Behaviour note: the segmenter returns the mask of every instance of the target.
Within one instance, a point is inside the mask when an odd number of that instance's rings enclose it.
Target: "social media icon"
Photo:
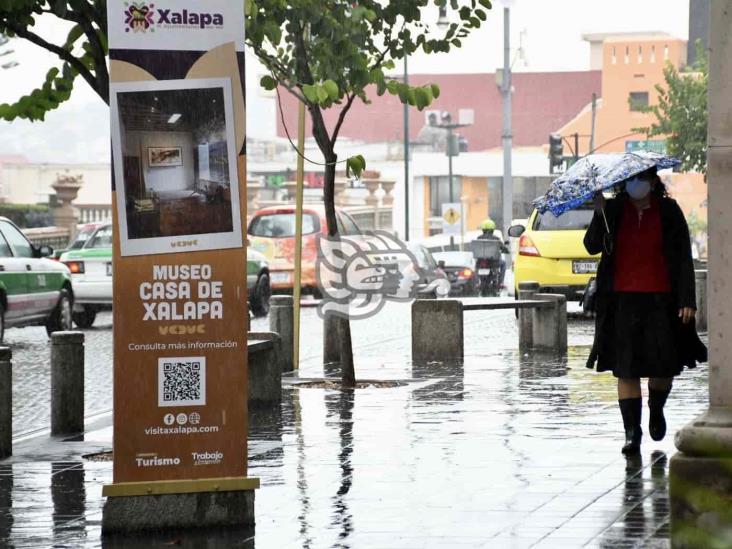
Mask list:
[[[184,425],[188,422],[188,418],[187,414],[183,413],[179,413],[176,419],[178,424],[180,425]]]
[[[169,426],[171,425],[175,422],[175,418],[174,414],[170,413],[169,413],[164,416],[163,420],[164,424]]]
[[[190,414],[189,415],[189,423],[193,425],[198,425],[200,422],[200,414],[194,412]]]

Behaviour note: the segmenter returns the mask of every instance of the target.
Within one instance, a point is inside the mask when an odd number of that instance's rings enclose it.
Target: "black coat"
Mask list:
[[[623,210],[628,199],[626,195],[606,201],[605,214],[610,231],[608,236],[603,215],[596,212],[583,240],[589,254],[603,253],[597,271],[596,318],[595,340],[587,365],[591,369],[599,359],[598,370],[611,370],[611,366],[603,364],[603,358],[600,352],[605,341],[611,341],[614,333],[612,304],[614,275],[614,261],[613,246],[616,239]],[[660,204],[663,245],[663,253],[671,282],[673,298],[679,308],[688,307],[696,309],[696,294],[694,266],[688,227],[683,212],[675,200],[663,197]],[[677,332],[679,366],[695,367],[697,362],[704,362],[708,359],[705,345],[700,341],[693,322],[685,325],[677,317],[674,321]]]

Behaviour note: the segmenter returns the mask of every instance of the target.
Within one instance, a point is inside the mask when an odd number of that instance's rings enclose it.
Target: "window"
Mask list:
[[[5,238],[12,248],[15,256],[20,257],[32,258],[35,256],[34,251],[32,246],[25,236],[13,225],[5,221],[0,221],[0,228]]]
[[[629,64],[630,60],[630,50],[629,46],[626,46],[625,50],[625,54],[624,59],[625,64]]]
[[[12,252],[9,246],[4,238],[0,234],[0,257],[9,258],[7,257],[12,257]]]
[[[613,46],[612,51],[612,57],[611,61],[614,66],[617,63],[616,48],[617,47]]]
[[[357,235],[361,233],[357,225],[350,215],[349,215],[344,212],[339,213],[339,219],[341,226],[339,229],[344,235]]]
[[[638,62],[639,64],[643,63],[643,59],[642,46],[639,46],[638,49]]]
[[[253,219],[249,228],[249,235],[256,236],[274,238],[279,238],[294,237],[296,225],[294,213],[274,213],[257,216]],[[313,214],[304,213],[302,221],[302,235],[317,233],[320,229],[318,218]]]
[[[656,61],[656,54],[655,45],[651,47],[650,61],[651,63],[655,63]]]
[[[77,234],[76,238],[72,244],[68,249],[75,250],[83,248],[86,243],[91,236],[94,232],[96,228],[94,225],[90,227],[86,227]]]
[[[641,111],[645,108],[649,106],[649,96],[648,92],[631,92],[629,98],[630,110],[636,112]]]
[[[112,226],[107,226],[99,229],[95,234],[91,241],[86,248],[112,248]]]
[[[439,177],[430,177],[429,183],[430,185],[430,215],[433,217],[440,217],[442,214],[442,203],[450,203],[450,197],[449,178],[444,176]],[[453,176],[453,180],[452,184],[453,190],[452,194],[453,202],[459,202],[459,199],[462,194],[462,182],[460,177]]]
[[[594,213],[593,205],[590,203],[584,205],[578,209],[568,211],[557,217],[549,211],[542,214],[538,214],[535,220],[533,230],[538,231],[544,230],[549,231],[574,230],[585,231],[590,226]]]

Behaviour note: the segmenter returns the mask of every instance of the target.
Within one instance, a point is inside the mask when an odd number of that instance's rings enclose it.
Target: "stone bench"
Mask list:
[[[416,300],[412,306],[412,360],[417,363],[459,360],[464,359],[464,313],[468,311],[518,309],[519,335],[519,351],[537,350],[566,353],[567,349],[567,320],[566,297],[558,294],[539,294],[534,292],[529,299],[497,301],[485,300]]]
[[[249,332],[247,345],[248,357],[248,377],[249,381],[248,394],[248,404],[250,408],[256,408],[276,406],[281,402],[281,383],[283,364],[282,340],[278,334],[273,332]]]

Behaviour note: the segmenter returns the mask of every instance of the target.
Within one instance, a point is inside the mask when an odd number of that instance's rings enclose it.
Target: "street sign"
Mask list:
[[[625,142],[625,152],[648,151],[655,152],[661,154],[666,154],[667,152],[665,140],[630,140]]]
[[[114,269],[114,484],[104,488],[107,496],[150,494],[151,486],[172,483],[165,493],[188,493],[223,490],[246,490],[257,486],[256,479],[247,479],[247,300],[245,231],[246,215],[246,185],[243,10],[241,2],[180,0],[169,4],[107,0],[110,47],[110,95],[113,161]]]
[[[462,205],[459,203],[443,203],[441,208],[442,214],[442,224],[443,234],[450,235],[460,235],[462,231]]]

